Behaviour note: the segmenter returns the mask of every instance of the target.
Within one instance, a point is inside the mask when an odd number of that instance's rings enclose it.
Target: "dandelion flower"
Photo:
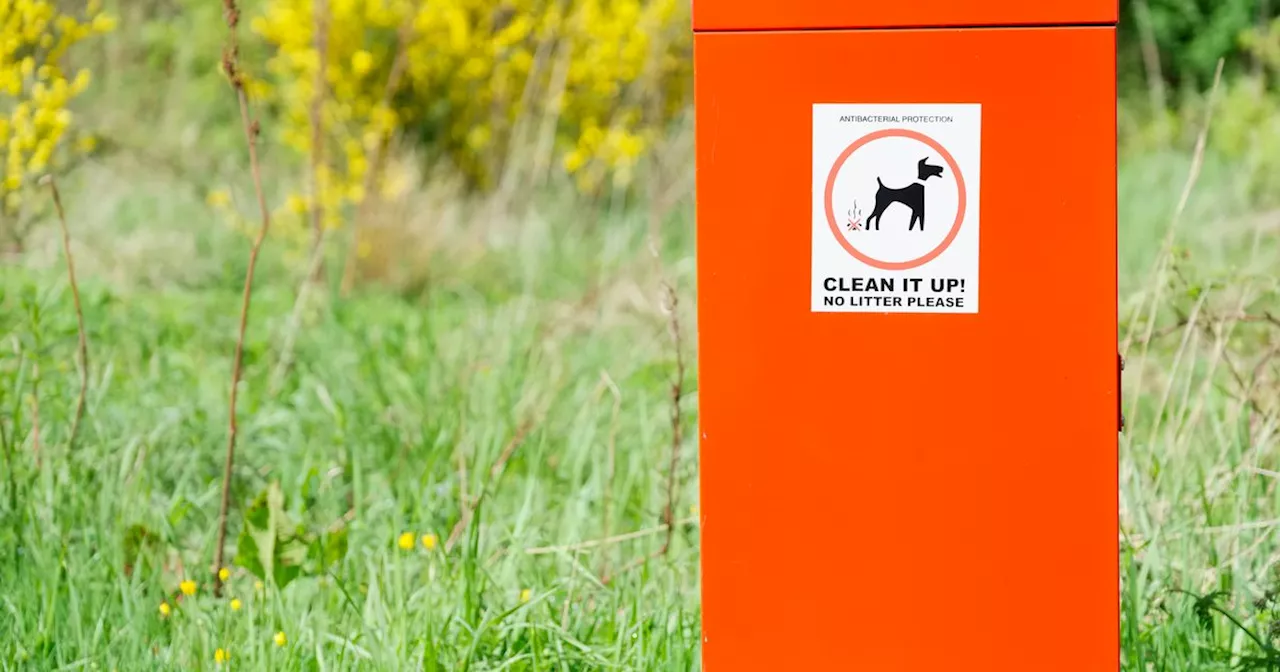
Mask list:
[[[219,580],[225,582],[230,578],[230,572],[228,568],[224,567],[219,570],[218,575]]]
[[[215,652],[214,657],[216,663],[220,665],[227,662],[229,659],[229,654],[226,650],[222,648],[218,648]]]
[[[532,593],[531,589],[526,588],[521,591],[520,596],[520,602],[524,603],[528,603],[532,597]]]
[[[274,635],[273,640],[277,647],[284,647],[287,643],[287,637],[283,631],[279,631]]]
[[[415,544],[415,535],[411,532],[405,532],[398,538],[398,544],[401,549],[407,551],[413,549]]]
[[[242,603],[240,599],[232,599],[229,604],[230,609],[233,611],[239,611],[242,607]]]
[[[197,583],[191,580],[185,580],[180,583],[180,590],[184,595],[191,596],[195,594],[197,590]]]
[[[433,534],[426,534],[421,537],[421,543],[424,548],[429,551],[435,549],[437,545],[437,537]]]
[[[163,617],[167,617],[171,615],[171,609],[170,605],[166,602],[162,602],[159,606],[159,612]]]

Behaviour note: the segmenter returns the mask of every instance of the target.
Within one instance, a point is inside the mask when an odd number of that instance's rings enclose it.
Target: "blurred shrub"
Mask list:
[[[1232,164],[1238,175],[1239,196],[1256,205],[1271,206],[1280,204],[1280,96],[1272,84],[1280,74],[1280,20],[1273,18],[1280,4],[1271,0],[1124,0],[1121,5],[1120,55],[1121,91],[1126,103],[1121,105],[1118,119],[1122,152],[1140,153],[1167,148],[1172,143],[1179,147],[1192,147],[1204,122],[1208,94],[1219,59],[1225,59],[1224,75],[1212,119],[1209,149]],[[1175,87],[1167,102],[1169,109],[1155,109],[1139,96],[1148,84],[1141,55],[1142,22],[1149,21],[1150,32],[1159,53],[1163,84]]]
[[[1247,178],[1240,186],[1248,190],[1247,196],[1255,203],[1270,206],[1280,205],[1280,93],[1272,82],[1280,81],[1280,19],[1276,19],[1265,29],[1244,31],[1241,42],[1260,63],[1262,70],[1257,74],[1239,76],[1224,84],[1225,89],[1215,110],[1211,129],[1214,148],[1234,163]]]
[[[6,148],[0,183],[0,233],[13,237],[18,236],[15,219],[20,219],[24,192],[35,186],[36,179],[51,169],[73,120],[68,104],[90,84],[90,71],[83,68],[70,75],[62,70],[62,59],[72,46],[95,34],[108,32],[115,27],[115,20],[103,13],[98,2],[90,0],[81,16],[66,12],[49,0],[0,0],[0,147]],[[75,149],[86,151],[92,148],[92,138],[87,138]]]
[[[688,103],[691,68],[687,7],[681,0],[433,0],[429,3],[388,0],[328,0],[323,80],[327,89],[321,111],[323,158],[319,189],[329,226],[338,225],[342,208],[360,202],[371,156],[393,135],[405,135],[431,154],[451,160],[476,188],[493,188],[514,164],[543,171],[557,166],[573,176],[584,193],[629,185],[641,156]],[[265,12],[252,23],[255,30],[278,49],[269,65],[274,87],[270,99],[280,109],[283,142],[303,156],[313,152],[315,84],[321,64],[316,42],[315,0],[268,0]],[[389,92],[392,67],[401,48],[406,65],[399,85]],[[306,197],[295,195],[289,208],[301,215],[311,204]],[[541,146],[542,150],[515,160],[514,155]]]
[[[1145,85],[1141,47],[1144,3],[1153,40],[1160,53],[1161,71],[1166,83],[1176,89],[1201,91],[1211,84],[1219,57],[1227,59],[1228,76],[1247,69],[1252,59],[1239,38],[1246,31],[1266,23],[1280,8],[1280,3],[1273,0],[1122,0],[1119,33],[1119,56],[1122,89],[1131,92]]]

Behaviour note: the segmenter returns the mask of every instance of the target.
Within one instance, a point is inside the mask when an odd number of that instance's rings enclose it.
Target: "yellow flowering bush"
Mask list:
[[[90,0],[80,16],[61,10],[63,4],[45,0],[0,0],[0,145],[5,152],[0,183],[0,212],[8,218],[20,205],[24,189],[34,186],[36,179],[48,171],[74,119],[67,105],[90,84],[90,70],[81,69],[69,74],[62,69],[63,57],[72,46],[95,34],[105,33],[115,29],[115,20],[103,12],[99,2]],[[92,138],[87,138],[76,148],[85,151],[92,149]]]
[[[685,0],[326,0],[323,73],[316,37],[315,0],[268,0],[264,13],[252,22],[253,29],[277,49],[268,64],[273,86],[270,97],[281,115],[280,139],[302,155],[312,156],[316,81],[322,78],[325,88],[320,114],[323,129],[318,192],[330,226],[338,224],[342,207],[360,202],[371,159],[392,134],[403,132],[450,159],[478,187],[493,186],[517,143],[529,141],[549,119],[556,164],[576,177],[579,188],[591,192],[609,184],[628,185],[637,162],[669,121],[686,107],[691,76],[690,41]],[[394,91],[388,91],[396,56],[403,48],[404,65]],[[311,201],[296,195],[287,206],[297,214],[308,211]]]

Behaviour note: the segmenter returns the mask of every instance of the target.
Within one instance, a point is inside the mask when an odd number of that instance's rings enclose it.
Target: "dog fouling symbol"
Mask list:
[[[813,104],[811,310],[816,313],[977,313],[981,154],[981,106],[974,104]]]
[[[926,181],[932,177],[942,177],[943,167],[929,164],[927,157],[919,160],[917,167],[917,181],[901,188],[892,188],[885,185],[881,177],[877,177],[877,188],[874,211],[866,220],[866,229],[871,231],[873,220],[875,230],[879,230],[882,215],[893,204],[901,204],[911,210],[911,218],[908,225],[908,230],[913,230],[918,222],[923,233],[925,226],[926,206]]]
[[[858,137],[835,158],[821,161],[829,167],[825,180],[817,178],[815,193],[821,200],[816,213],[829,224],[832,241],[859,262],[881,270],[905,270],[925,264],[942,254],[956,237],[965,219],[966,190],[964,176],[953,155],[933,138],[911,129],[879,129]]]
[[[846,227],[849,231],[862,230],[863,226],[861,210],[858,208],[856,199],[854,200],[852,208],[848,211],[848,219]]]

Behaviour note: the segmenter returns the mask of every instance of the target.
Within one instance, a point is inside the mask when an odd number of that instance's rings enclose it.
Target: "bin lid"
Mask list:
[[[693,28],[698,31],[898,28],[983,27],[1090,24],[1115,24],[1118,19],[1118,0],[692,0]]]

